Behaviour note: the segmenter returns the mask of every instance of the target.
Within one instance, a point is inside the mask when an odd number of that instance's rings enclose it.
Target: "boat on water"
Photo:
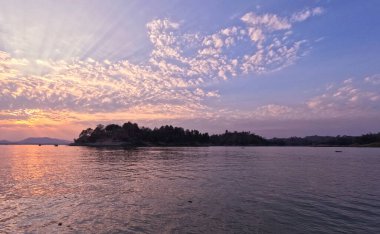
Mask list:
[[[335,150],[335,152],[336,152],[338,153],[343,151],[339,150]]]

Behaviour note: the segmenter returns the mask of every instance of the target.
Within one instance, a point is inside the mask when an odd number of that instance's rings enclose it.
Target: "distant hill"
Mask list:
[[[34,145],[38,144],[47,145],[52,145],[56,144],[61,145],[67,145],[71,143],[70,141],[60,139],[45,137],[31,137],[20,141],[12,142],[4,140],[0,141],[0,144],[8,144],[27,145]]]
[[[0,144],[10,144],[12,142],[4,140],[0,140]]]

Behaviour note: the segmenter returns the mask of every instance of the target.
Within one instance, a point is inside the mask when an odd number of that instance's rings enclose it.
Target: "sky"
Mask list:
[[[168,124],[213,133],[221,133],[226,130],[249,131],[268,137],[280,137],[318,135],[359,135],[380,130],[380,1],[331,0],[257,1],[202,0],[182,1],[151,0],[141,1],[113,0],[80,0],[42,1],[0,0],[0,139],[19,140],[28,137],[46,136],[72,140],[83,129],[101,124],[136,122],[141,126],[154,127]]]

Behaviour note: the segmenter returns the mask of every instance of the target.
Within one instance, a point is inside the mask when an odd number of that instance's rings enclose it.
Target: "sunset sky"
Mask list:
[[[132,121],[150,127],[169,124],[216,133],[222,132],[226,129],[251,131],[267,137],[279,136],[332,135],[344,134],[357,135],[380,130],[380,0],[358,1],[302,0],[292,1],[244,1],[216,0],[169,1],[85,0],[37,1],[0,0],[0,139],[17,140],[27,137],[46,136],[72,140],[82,129],[100,124],[121,123]]]

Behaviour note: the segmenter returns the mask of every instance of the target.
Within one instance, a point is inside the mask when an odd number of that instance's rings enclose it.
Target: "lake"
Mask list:
[[[0,146],[0,233],[187,233],[380,233],[380,148],[246,147],[199,147],[116,149],[104,149],[63,146]],[[341,154],[334,151],[341,150]]]

